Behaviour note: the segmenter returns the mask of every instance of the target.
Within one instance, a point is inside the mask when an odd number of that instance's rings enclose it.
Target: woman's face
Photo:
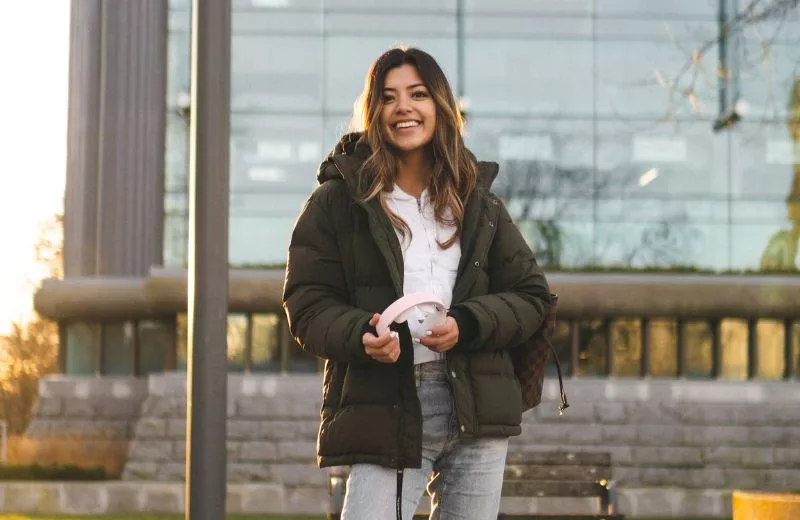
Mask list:
[[[381,122],[391,144],[403,154],[408,154],[421,151],[433,139],[436,122],[436,106],[427,88],[424,84],[415,66],[408,64],[389,70],[386,76],[383,94],[383,106],[381,114]]]

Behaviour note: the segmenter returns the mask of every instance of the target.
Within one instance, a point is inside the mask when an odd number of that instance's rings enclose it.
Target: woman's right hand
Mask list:
[[[377,336],[368,332],[363,335],[362,339],[367,355],[380,362],[385,363],[392,363],[396,362],[400,354],[400,346],[397,332],[391,331],[383,335]],[[369,322],[370,326],[375,327],[380,319],[380,315],[375,313]]]

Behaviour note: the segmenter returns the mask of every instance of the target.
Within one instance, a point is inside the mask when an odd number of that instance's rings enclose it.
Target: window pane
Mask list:
[[[793,368],[792,372],[794,375],[795,379],[800,380],[800,322],[794,322],[792,328],[792,336],[793,334],[792,348],[793,350],[791,358],[793,359]]]
[[[400,4],[393,0],[371,0],[367,3],[362,0],[305,0],[306,2],[318,4],[321,6],[323,2],[326,9],[332,12],[342,11],[346,13],[350,13],[355,10],[374,12],[386,12],[390,14],[396,13],[399,9],[410,12],[416,13],[437,12],[445,11],[454,12],[456,0],[443,0],[433,3],[428,0],[408,0]]]
[[[354,103],[363,89],[365,78],[373,61],[389,48],[399,43],[412,44],[432,55],[445,73],[453,89],[457,91],[456,42],[454,37],[443,37],[445,28],[433,33],[439,37],[429,35],[421,36],[410,29],[387,28],[377,28],[383,36],[344,34],[335,34],[327,37],[325,41],[325,106],[326,112],[332,112],[348,114],[352,111]],[[442,23],[455,29],[455,17],[447,17]],[[395,15],[390,15],[384,20],[391,24]],[[425,18],[414,18],[420,22]]]
[[[135,324],[132,322],[125,322],[123,323],[109,323],[103,324],[102,349],[103,349],[102,362],[102,373],[105,375],[132,375],[133,371],[134,331]]]
[[[138,366],[140,375],[147,375],[151,373],[159,373],[164,371],[168,352],[175,349],[176,337],[176,326],[174,321],[143,320],[139,322],[139,353]]]
[[[731,236],[732,268],[740,270],[760,269],[776,271],[792,271],[797,269],[800,264],[798,256],[798,236],[791,227],[777,222],[773,224],[734,224],[730,232]]]
[[[188,193],[188,170],[189,148],[188,142],[189,124],[189,118],[179,114],[177,110],[167,113],[165,171],[165,185],[167,193]]]
[[[594,170],[593,166],[594,148],[591,120],[553,120],[547,119],[490,117],[476,114],[469,117],[467,128],[467,144],[481,159],[500,162],[500,171],[493,189],[501,191],[511,190],[519,194],[545,194],[563,197],[586,197],[594,194]]]
[[[482,13],[509,13],[515,15],[525,14],[536,15],[565,15],[589,17],[592,13],[592,6],[596,0],[571,0],[567,2],[559,2],[555,3],[550,0],[464,0],[464,8],[469,13],[475,12]]]
[[[650,320],[649,326],[650,358],[649,374],[655,377],[677,377],[677,325],[675,320],[658,319]]]
[[[293,2],[288,5],[261,9],[251,4],[245,7],[234,9],[232,21],[231,62],[231,107],[233,112],[252,111],[284,111],[307,112],[322,108],[324,78],[322,57],[322,10],[320,5],[314,5],[304,8]]]
[[[672,0],[668,2],[643,2],[639,0],[595,0],[598,16],[611,17],[623,15],[627,17],[638,18],[682,18],[687,18],[691,20],[700,19],[715,19],[717,15],[717,1],[679,0]]]
[[[748,116],[760,119],[778,119],[782,123],[791,111],[793,90],[798,88],[799,81],[797,64],[800,60],[800,10],[788,9],[786,15],[778,18],[776,22],[756,25],[747,24],[744,28],[744,36],[739,47],[740,61],[738,78],[741,82],[741,97],[749,103]],[[769,41],[765,43],[765,36]]]
[[[173,266],[186,267],[188,264],[188,213],[184,211],[173,213],[165,213],[164,258],[165,266]]]
[[[227,330],[227,357],[229,370],[233,370],[237,371],[244,370],[245,360],[245,354],[247,339],[247,315],[230,314],[228,317]]]
[[[726,379],[743,380],[747,378],[748,357],[747,338],[747,322],[743,320],[733,319],[724,319],[721,323],[721,335],[722,363],[720,377]]]
[[[713,362],[712,353],[712,338],[711,331],[707,322],[703,321],[688,321],[684,324],[685,356],[685,365],[687,377],[694,378],[705,378],[710,377]]]
[[[558,360],[561,366],[562,375],[566,376],[573,373],[571,350],[571,344],[570,323],[562,320],[556,322],[556,328],[551,339],[552,344],[558,356]],[[551,358],[546,370],[546,374],[552,376],[556,376],[557,372],[555,360]]]
[[[597,263],[604,265],[639,268],[644,267],[664,267],[687,266],[695,268],[726,269],[728,265],[727,257],[727,226],[718,225],[687,224],[679,222],[639,222],[638,221],[599,222],[595,226],[595,256]]]
[[[466,90],[469,94],[471,110],[477,115],[502,115],[522,113],[535,116],[586,117],[593,113],[594,106],[591,86],[593,81],[592,40],[548,39],[470,39],[465,42],[465,58]]]
[[[756,368],[756,377],[764,379],[779,380],[783,378],[785,362],[784,353],[784,325],[782,321],[770,320],[759,320],[757,326],[758,364]]]
[[[315,173],[325,153],[322,148],[322,118],[317,116],[271,116],[267,118],[251,114],[233,115],[231,141],[230,247],[229,254],[231,263],[238,266],[276,264],[284,264],[292,227],[306,199],[317,184]]]
[[[614,365],[612,369],[612,375],[617,376],[623,376],[637,377],[640,372],[640,364],[642,348],[641,337],[641,321],[633,319],[616,319],[613,323]]]
[[[177,315],[176,339],[176,368],[180,371],[186,371],[188,363],[188,316],[184,312]]]
[[[547,268],[583,266],[594,262],[593,247],[593,222],[594,216],[592,150],[591,125],[590,121],[552,121],[536,119],[514,119],[477,116],[469,119],[468,143],[481,157],[500,162],[500,171],[492,189],[505,201],[511,214],[534,250],[540,263]]]
[[[756,122],[743,122],[738,124],[731,133],[732,142],[731,187],[734,197],[741,200],[765,200],[783,203],[791,191],[795,177],[795,167],[800,158],[795,156],[795,147],[800,140],[800,130],[795,130],[795,138],[792,133],[792,127],[787,120],[782,118],[776,121]],[[782,217],[787,216],[784,208]]]
[[[725,133],[714,133],[709,122],[682,122],[678,125],[660,124],[636,125],[617,120],[600,122],[598,126],[597,145],[597,190],[599,196],[620,195],[642,198],[673,197],[679,196],[696,200],[725,201],[729,192],[729,139]]]
[[[281,366],[280,359],[279,323],[279,316],[276,314],[256,314],[252,315],[253,322],[252,367],[253,371],[267,371],[272,372],[279,371]]]
[[[692,19],[677,19],[659,14],[659,6],[654,2],[639,3],[636,10],[632,1],[624,9],[632,13],[622,17],[613,15],[598,19],[595,27],[596,35],[597,105],[598,115],[617,120],[623,119],[651,125],[658,121],[704,117],[710,120],[716,117],[718,106],[717,68],[718,52],[703,52],[696,64],[691,64],[692,52],[702,47],[707,39],[716,39],[717,25],[713,18],[704,20],[695,14],[690,15]]]
[[[652,125],[644,130],[618,122],[601,122],[599,128],[596,185],[596,255],[599,263],[628,266],[686,266],[724,270],[730,267],[730,255],[728,227],[730,216],[728,165],[729,139],[712,133],[708,123],[681,123],[676,129]]]
[[[66,373],[70,375],[95,375],[97,368],[97,359],[100,325],[95,323],[76,322],[74,323],[68,323],[66,327]]]
[[[191,45],[191,17],[188,9],[176,10],[176,0],[171,0],[171,10],[168,20],[168,26],[169,34],[167,60],[167,107],[172,110],[176,110],[180,93],[188,93],[190,89]]]
[[[800,173],[800,159],[797,155],[800,145],[794,142],[788,125],[781,121],[756,124],[744,124],[737,126],[732,135],[734,145],[732,159],[732,188],[733,192],[732,211],[733,228],[732,233],[732,267],[743,269],[793,270],[798,268],[798,246],[800,223]],[[796,131],[796,139],[800,143],[800,131]]]
[[[607,375],[606,369],[608,346],[606,338],[607,327],[608,323],[604,320],[579,321],[580,331],[580,340],[578,376],[596,376]]]

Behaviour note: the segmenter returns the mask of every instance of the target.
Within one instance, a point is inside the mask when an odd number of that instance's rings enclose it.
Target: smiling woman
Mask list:
[[[8,332],[10,320],[24,319],[30,312],[32,290],[41,273],[35,261],[34,247],[42,222],[61,211],[64,185],[67,105],[69,2],[48,2],[47,15],[43,17],[41,4],[26,2],[1,2],[0,7],[0,60],[7,70],[13,70],[15,80],[0,82],[0,156],[0,306],[0,333]]]

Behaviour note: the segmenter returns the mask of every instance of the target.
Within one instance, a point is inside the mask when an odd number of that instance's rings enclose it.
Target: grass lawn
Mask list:
[[[183,520],[183,515],[141,516],[47,516],[25,515],[6,515],[0,514],[0,520],[78,520],[82,519],[91,520]],[[227,520],[324,520],[325,516],[229,516]],[[628,517],[628,520],[675,520],[670,518],[638,518]],[[680,520],[725,520],[714,518],[683,518]]]
[[[79,520],[83,519],[92,520],[184,520],[184,515],[142,515],[120,516],[116,515],[106,516],[51,516],[29,515],[6,515],[0,514],[0,520]],[[227,520],[324,520],[324,517],[274,516],[235,516],[227,516]]]

